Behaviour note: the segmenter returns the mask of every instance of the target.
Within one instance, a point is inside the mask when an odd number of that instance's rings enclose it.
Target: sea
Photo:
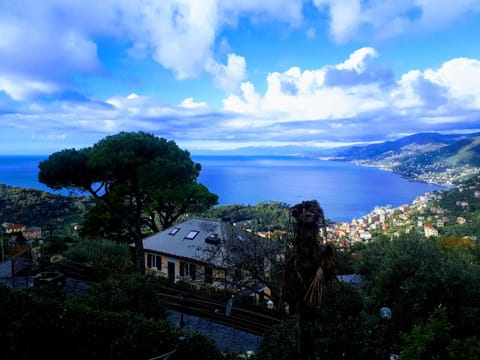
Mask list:
[[[198,181],[203,184],[212,192],[219,196],[219,205],[239,204],[244,205],[255,205],[261,202],[280,202],[292,205],[308,200],[317,200],[324,211],[326,218],[339,222],[349,222],[370,213],[376,206],[388,206],[397,207],[411,204],[416,197],[435,190],[446,190],[446,188],[438,185],[408,180],[397,174],[376,168],[356,165],[345,161],[335,161],[289,156],[192,156],[193,161],[201,164],[202,168]],[[25,188],[32,188],[64,195],[69,193],[50,189],[38,181],[38,164],[49,156],[0,156],[0,184]]]

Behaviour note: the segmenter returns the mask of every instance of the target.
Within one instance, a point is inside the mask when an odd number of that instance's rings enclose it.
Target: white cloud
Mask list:
[[[188,109],[207,109],[209,108],[207,103],[203,102],[196,102],[192,99],[194,98],[186,98],[179,104],[179,108],[180,107]]]
[[[365,47],[360,49],[359,49],[352,53],[347,60],[340,64],[336,66],[337,69],[344,70],[354,70],[358,72],[363,72],[369,62],[369,60],[378,56],[378,54],[376,50],[370,47]]]
[[[330,29],[333,37],[337,42],[342,43],[346,41],[357,29],[362,21],[361,16],[361,5],[359,0],[314,0],[314,2],[318,7],[323,8],[324,6],[328,6],[330,12],[331,20]]]
[[[256,92],[253,84],[249,82],[245,82],[241,84],[241,95],[237,95],[231,94],[227,98],[223,100],[224,109],[230,111],[241,113],[252,113],[256,112],[260,105],[261,100],[260,95]]]
[[[346,61],[340,64],[327,66],[318,69],[302,71],[299,67],[293,67],[282,73],[278,72],[270,73],[267,77],[267,89],[263,97],[258,94],[251,83],[243,83],[241,96],[231,95],[223,101],[226,110],[242,113],[257,114],[268,122],[274,121],[278,122],[314,120],[322,120],[354,117],[360,113],[380,108],[386,105],[384,96],[375,78],[365,78],[371,82],[353,80],[349,80],[348,86],[329,86],[326,82],[326,78],[332,72],[346,71],[355,73],[355,78],[361,77],[363,73],[371,73],[371,59],[379,54],[372,48],[362,48],[353,53]]]
[[[122,0],[106,0],[98,2],[86,2],[82,0],[71,0],[67,2],[60,0],[21,0],[0,4],[0,74],[4,77],[21,77],[30,82],[56,82],[58,89],[67,88],[72,74],[77,71],[88,72],[97,72],[102,69],[97,52],[97,38],[113,38],[132,45],[126,53],[136,60],[149,56],[165,68],[172,71],[178,79],[193,78],[206,71],[212,73],[216,85],[230,92],[239,89],[240,82],[245,79],[245,58],[231,53],[225,65],[217,62],[214,55],[215,39],[223,27],[235,26],[240,17],[248,17],[253,25],[257,22],[278,21],[293,25],[299,24],[302,18],[302,3],[295,0],[281,0],[273,2],[264,2],[253,0],[228,0],[224,1],[212,0],[193,1],[187,0],[138,1]]]
[[[172,0],[154,1],[106,0],[98,2],[51,0],[19,0],[0,4],[0,91],[20,102],[13,111],[0,112],[2,124],[54,134],[66,134],[66,139],[79,131],[101,135],[122,130],[146,130],[186,143],[202,138],[202,143],[220,144],[227,139],[232,144],[260,143],[267,135],[272,144],[295,142],[299,139],[313,143],[334,138],[354,141],[365,133],[380,133],[387,122],[392,131],[413,131],[427,124],[431,131],[438,124],[448,125],[465,124],[464,120],[475,111],[480,112],[480,60],[463,58],[452,59],[433,69],[415,69],[395,77],[392,70],[379,65],[377,51],[371,47],[360,48],[342,61],[309,69],[292,66],[284,71],[273,71],[264,77],[264,84],[247,80],[246,58],[230,47],[228,38],[216,39],[223,30],[249,23],[261,26],[272,20],[294,27],[302,22],[302,1],[290,0],[266,1],[250,0],[200,1]],[[179,78],[196,77],[206,72],[212,76],[215,85],[226,92],[222,110],[214,110],[205,103],[188,96],[176,105],[168,106],[153,98],[154,89],[138,87],[128,96],[112,93],[106,102],[91,100],[81,94],[73,100],[67,101],[59,96],[69,89],[72,79],[79,80],[80,92],[95,83],[85,79],[93,73],[98,75],[102,68],[101,60],[109,55],[110,47],[102,50],[98,47],[112,39],[112,48],[129,46],[122,59],[116,58],[111,62],[121,63],[119,72],[126,71],[128,62],[149,57]],[[454,3],[438,1],[315,0],[315,5],[322,11],[330,14],[332,36],[341,43],[367,31],[386,36],[423,28],[428,29],[445,25],[470,11],[478,10],[478,1],[459,1]],[[316,37],[313,17],[297,32]],[[254,69],[250,73],[262,77],[264,69]],[[57,101],[49,104],[49,95]]]
[[[2,81],[0,85],[0,91],[4,91],[15,100],[24,100],[32,96],[43,93],[49,94],[60,90],[65,86],[64,82],[68,73],[72,71],[78,71],[93,72],[99,69],[96,45],[83,34],[73,29],[67,29],[50,17],[40,18],[29,18],[29,16],[39,15],[32,9],[26,9],[26,17],[22,18],[8,13],[0,13],[0,69],[0,77]],[[19,2],[19,6],[26,5]]]
[[[417,107],[423,105],[422,101],[419,95],[415,89],[415,83],[423,77],[421,71],[417,70],[412,70],[402,76],[398,83],[398,87],[392,91],[391,96],[393,101],[398,108],[410,108]]]
[[[211,48],[215,38],[218,16],[216,2],[212,0],[200,1],[164,1],[159,2],[140,1],[142,2],[129,5],[125,1],[121,9],[127,12],[123,19],[125,23],[127,32],[134,42],[135,46],[139,47],[138,43],[142,44],[147,43],[152,52],[153,58],[164,67],[171,70],[181,79],[195,76],[203,70],[205,63],[211,58]]]
[[[480,81],[480,61],[473,59],[454,59],[446,62],[437,69],[413,70],[403,74],[399,80],[395,81],[390,69],[380,69],[374,60],[379,55],[374,48],[361,48],[350,55],[347,60],[338,64],[326,65],[318,69],[302,70],[298,67],[293,67],[284,72],[272,72],[266,77],[267,88],[264,94],[259,94],[251,82],[242,83],[242,95],[231,95],[224,100],[224,109],[238,114],[226,123],[237,134],[240,130],[253,129],[260,132],[263,127],[268,133],[270,138],[288,139],[296,134],[299,138],[330,136],[347,139],[360,138],[366,134],[379,133],[387,126],[397,133],[414,130],[424,131],[470,126],[467,114],[472,111],[480,111],[480,91],[477,85]]]
[[[480,109],[480,90],[477,85],[480,81],[480,61],[475,59],[457,58],[445,62],[439,69],[428,69],[424,71],[417,70],[413,70],[403,75],[398,82],[398,86],[391,93],[394,105],[401,109],[418,107],[417,111],[429,111],[434,108],[436,112],[442,111],[445,112],[464,111],[468,109]]]
[[[451,100],[455,100],[461,106],[468,108],[480,108],[480,61],[475,59],[457,58],[446,62],[437,70],[426,70],[425,77],[434,83],[446,89]]]
[[[14,100],[20,101],[27,100],[39,94],[50,94],[55,92],[59,90],[57,85],[53,83],[38,81],[34,80],[26,79],[20,77],[0,76],[0,91],[2,91]]]
[[[236,93],[239,91],[241,83],[246,78],[246,65],[245,58],[232,53],[231,52],[228,56],[227,65],[220,64],[212,60],[206,64],[206,70],[214,76],[214,82],[217,87],[228,93]]]
[[[456,1],[442,0],[415,0],[415,4],[421,8],[421,17],[420,22],[423,27],[432,28],[440,28],[452,22],[463,15],[471,11],[480,11],[480,5],[478,0],[460,0]]]
[[[337,43],[343,43],[362,34],[379,38],[385,38],[408,32],[423,30],[429,30],[441,28],[449,25],[467,13],[480,10],[478,0],[459,0],[454,2],[447,0],[407,0],[403,1],[389,0],[382,1],[370,0],[365,1],[355,0],[313,0],[320,12],[327,12],[330,16],[330,34]]]

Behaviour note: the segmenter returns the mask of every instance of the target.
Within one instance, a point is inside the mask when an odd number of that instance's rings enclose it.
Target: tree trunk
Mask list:
[[[143,239],[139,238],[141,239],[136,239],[135,244],[135,249],[136,263],[137,269],[141,274],[145,274],[145,258],[143,244]]]

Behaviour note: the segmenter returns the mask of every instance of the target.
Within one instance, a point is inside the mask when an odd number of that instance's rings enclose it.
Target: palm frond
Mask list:
[[[304,299],[310,306],[314,306],[317,304],[324,279],[324,272],[321,266],[319,266],[317,270],[315,275],[310,283],[309,288],[308,288],[306,293]]]

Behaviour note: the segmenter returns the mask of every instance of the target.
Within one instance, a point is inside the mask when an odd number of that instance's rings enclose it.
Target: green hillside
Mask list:
[[[415,156],[408,156],[404,158],[402,162],[392,167],[393,171],[397,172],[409,177],[416,177],[431,172],[437,173],[448,172],[453,173],[454,169],[460,178],[463,171],[465,174],[464,178],[468,177],[472,169],[480,167],[480,137],[473,137],[459,140],[449,145],[443,147],[439,149]]]
[[[446,135],[434,133],[422,133],[405,137],[395,141],[363,146],[355,146],[337,153],[337,158],[355,162],[362,165],[373,166],[390,170],[407,178],[415,180],[435,183],[449,186],[472,176],[480,173],[480,135],[477,133],[465,135]]]
[[[68,196],[58,195],[38,190],[7,186],[0,184],[0,224],[7,223],[13,223],[26,225],[27,227],[38,226],[45,228],[54,226],[61,233],[64,228],[66,232],[73,223],[80,223],[83,219],[83,215],[94,205],[93,201],[90,197]]]

